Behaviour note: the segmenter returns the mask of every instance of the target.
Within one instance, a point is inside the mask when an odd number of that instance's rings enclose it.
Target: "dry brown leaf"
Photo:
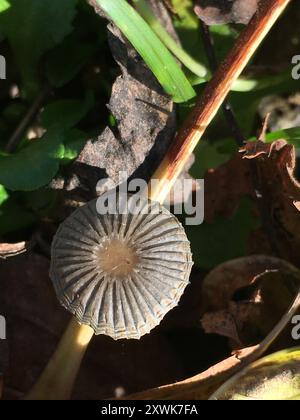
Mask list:
[[[215,312],[211,313],[207,313],[202,317],[201,322],[202,326],[207,334],[216,334],[221,335],[227,337],[231,339],[236,343],[241,345],[238,333],[237,327],[233,313],[232,313],[227,310],[222,310]]]
[[[237,153],[234,157],[224,164],[215,169],[212,169],[207,172],[205,176],[205,221],[209,223],[213,223],[217,217],[231,218],[239,207],[241,198],[246,195],[254,196],[254,193],[252,185],[250,165],[246,160],[241,159],[241,155]]]
[[[195,12],[199,17],[202,20],[209,25],[221,24],[234,23],[240,23],[247,24],[250,20],[256,11],[260,0],[196,0]]]
[[[249,257],[240,258],[224,263],[213,270],[205,277],[203,284],[203,296],[207,309],[221,310],[228,306],[228,302],[232,300],[236,292],[239,290],[252,285],[257,282],[260,277],[267,271],[291,270],[292,266],[286,262],[280,259],[262,255],[249,256]]]
[[[231,261],[221,265],[212,271],[203,282],[203,300],[207,306],[207,312],[202,319],[202,325],[207,333],[220,334],[233,340],[233,348],[242,347],[261,340],[276,324],[292,300],[300,283],[298,270],[288,263],[282,260],[266,256],[255,255]]]
[[[299,266],[300,256],[300,216],[299,212],[300,204],[300,184],[296,179],[294,174],[296,165],[296,155],[294,146],[289,144],[284,140],[279,140],[269,144],[260,141],[247,143],[241,152],[244,152],[244,160],[254,160],[256,164],[262,194],[264,198],[264,205],[274,230],[274,241],[281,257],[290,261],[297,266]]]

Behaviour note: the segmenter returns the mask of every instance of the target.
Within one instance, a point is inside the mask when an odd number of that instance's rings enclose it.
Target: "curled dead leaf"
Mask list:
[[[267,256],[255,255],[227,262],[221,265],[208,274],[203,283],[203,299],[207,306],[207,310],[201,321],[203,327],[207,333],[214,333],[230,338],[234,348],[247,346],[251,343],[259,341],[266,336],[286,311],[294,297],[300,285],[299,270],[283,260]]]
[[[252,285],[257,282],[260,277],[267,272],[281,270],[288,271],[296,270],[295,268],[285,261],[273,257],[260,255],[247,256],[249,257],[240,258],[224,263],[213,270],[205,277],[203,284],[203,296],[206,303],[207,309],[213,308],[216,309],[223,309],[234,296],[237,291],[244,288]]]

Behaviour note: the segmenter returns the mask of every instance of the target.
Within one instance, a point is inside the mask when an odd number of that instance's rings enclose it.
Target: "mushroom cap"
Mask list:
[[[117,204],[117,214],[98,214],[97,209],[97,200],[92,201],[77,210],[61,224],[53,241],[50,276],[54,285],[60,303],[74,315],[80,323],[88,325],[94,329],[96,335],[104,334],[116,339],[138,339],[159,324],[167,312],[177,305],[184,290],[189,283],[189,277],[193,263],[190,245],[184,229],[175,216],[158,203],[145,199],[141,199],[141,205],[136,213],[120,211],[120,203]]]

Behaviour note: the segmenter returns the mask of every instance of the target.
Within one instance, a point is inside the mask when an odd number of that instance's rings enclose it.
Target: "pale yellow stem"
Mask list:
[[[94,334],[93,328],[85,325],[81,325],[73,318],[66,330],[55,352],[39,379],[25,399],[28,400],[70,400],[74,383],[89,343]]]

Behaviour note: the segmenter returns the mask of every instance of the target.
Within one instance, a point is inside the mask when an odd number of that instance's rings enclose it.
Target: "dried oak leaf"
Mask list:
[[[115,26],[109,23],[108,30],[108,41],[114,58],[120,67],[122,74],[116,80],[112,88],[111,98],[108,107],[115,119],[116,127],[106,127],[98,137],[88,141],[80,155],[69,170],[69,174],[64,179],[60,178],[51,184],[54,188],[75,191],[81,190],[84,198],[89,200],[96,195],[96,185],[99,180],[105,180],[97,192],[99,194],[119,184],[119,172],[124,171],[130,176],[139,168],[136,176],[147,179],[151,176],[165,153],[176,131],[175,109],[172,101],[162,88],[153,74],[136,51]],[[164,25],[171,35],[177,39],[171,20],[164,6],[159,2],[151,1],[154,11],[158,13]],[[95,8],[96,12],[102,16],[101,10],[93,0],[88,2]]]
[[[278,140],[270,144],[265,143],[260,140],[255,142],[248,142],[242,150],[244,159],[255,160],[261,191],[260,191],[263,196],[265,209],[268,213],[274,230],[276,245],[280,253],[280,256],[299,266],[300,252],[300,184],[296,179],[294,174],[296,165],[296,154],[294,146],[289,144],[284,140]]]
[[[196,0],[196,4],[194,9],[199,18],[204,21],[207,25],[211,25],[233,23],[240,23],[247,24],[251,19],[258,7],[261,0]]]
[[[281,259],[260,255],[255,255],[230,261],[219,266],[207,275],[203,283],[203,300],[206,304],[206,312],[201,321],[202,325],[206,332],[225,336],[233,340],[233,347],[243,347],[262,340],[272,329],[283,315],[292,301],[300,284],[298,269]]]

